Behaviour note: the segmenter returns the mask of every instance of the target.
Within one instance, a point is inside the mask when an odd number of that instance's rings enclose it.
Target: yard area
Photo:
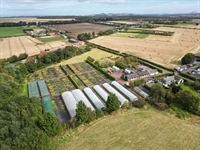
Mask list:
[[[0,38],[9,37],[16,36],[20,36],[27,35],[23,32],[22,27],[0,27]]]
[[[180,85],[183,90],[187,90],[194,94],[195,96],[197,93],[197,91],[196,91],[190,87],[184,84],[182,84]]]

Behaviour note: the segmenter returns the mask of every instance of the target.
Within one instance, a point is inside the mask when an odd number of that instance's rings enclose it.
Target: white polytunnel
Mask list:
[[[94,93],[89,87],[85,87],[87,88],[84,88],[84,91],[89,98],[96,107],[96,108],[101,109],[105,109],[105,107],[103,103],[101,101]]]
[[[112,84],[112,85],[122,93],[126,96],[128,96],[126,97],[130,99],[129,100],[133,102],[134,101],[138,100],[138,98],[133,94],[121,85],[117,82],[115,81],[114,81],[110,83]]]
[[[111,86],[107,83],[104,83],[103,86],[108,92],[115,94],[118,98],[121,104],[122,105],[128,102],[129,101],[125,98],[117,91]]]
[[[77,106],[76,108],[77,102],[76,100],[70,91],[65,91],[67,92],[62,93],[62,97],[65,104],[69,113],[71,118],[75,117],[76,115],[76,110]]]
[[[98,85],[95,85],[93,88],[102,99],[106,102],[108,98],[109,95]]]
[[[76,89],[72,91],[72,93],[77,102],[77,103],[82,100],[85,104],[87,107],[91,108],[92,111],[95,111],[94,107],[93,107],[89,101],[80,89]]]

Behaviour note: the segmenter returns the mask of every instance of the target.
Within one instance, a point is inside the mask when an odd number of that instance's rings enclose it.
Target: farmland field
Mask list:
[[[9,37],[16,36],[20,36],[27,35],[22,31],[22,27],[0,27],[0,38]]]
[[[1,23],[6,22],[17,22],[21,21],[26,22],[40,22],[55,21],[62,21],[69,20],[69,21],[73,19],[74,18],[69,19],[71,18],[65,19],[44,19],[30,18],[0,18]]]
[[[189,150],[187,149],[196,150],[200,149],[199,141],[200,143],[200,126],[185,120],[181,120],[176,117],[175,116],[165,112],[160,112],[152,109],[146,110],[131,109],[131,110],[124,112],[117,115],[107,116],[96,122],[91,124],[87,127],[81,126],[78,131],[63,135],[64,139],[69,142],[62,145],[54,142],[52,142],[52,146],[56,149],[69,150],[74,150],[78,149],[87,150],[96,149],[94,150],[111,149],[116,150],[120,149],[141,150],[157,149],[162,150]],[[60,142],[60,138],[56,140]]]
[[[180,64],[180,59],[181,61],[182,56],[189,52],[193,53],[197,53],[200,52],[200,30],[186,29],[173,28],[165,27],[160,27],[153,30],[166,31],[175,32],[175,34],[171,37],[164,37],[162,38],[166,40],[156,39],[157,35],[150,35],[149,37],[142,39],[131,38],[127,38],[108,36],[103,36],[90,40],[90,42],[123,52],[129,53],[143,58],[154,62],[168,67],[174,67]]]
[[[85,61],[86,60],[88,56],[90,56],[96,60],[99,60],[103,58],[110,57],[117,57],[117,56],[111,53],[106,52],[95,48],[94,48],[90,51],[85,53],[74,57],[67,60],[63,61],[60,63],[51,65],[50,67],[53,67],[67,64],[71,64]]]
[[[76,38],[78,34],[83,33],[92,33],[94,31],[96,33],[100,31],[109,29],[113,29],[115,27],[109,26],[96,24],[86,23],[81,23],[77,24],[70,24],[60,25],[56,25],[52,28],[54,28],[58,30],[65,30],[69,32],[71,32],[70,35],[71,36],[75,37]]]
[[[29,55],[33,55],[38,54],[41,52],[39,51],[44,51],[45,49],[54,50],[59,48],[63,48],[68,45],[70,45],[70,43],[62,41],[58,41],[45,43],[45,44],[38,40],[29,36],[21,36],[19,37],[3,38],[1,42],[0,40],[0,59],[5,58],[11,57],[13,55],[17,55],[17,56],[22,53],[26,53]]]
[[[199,27],[195,23],[179,23],[174,25],[166,25],[166,26],[172,26],[173,27],[174,26],[174,27],[187,27],[187,28],[196,28]],[[165,26],[165,25],[164,26]]]

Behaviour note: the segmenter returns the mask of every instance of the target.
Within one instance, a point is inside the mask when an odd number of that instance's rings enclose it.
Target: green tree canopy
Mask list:
[[[117,96],[115,94],[111,93],[108,97],[106,104],[108,112],[111,113],[113,111],[115,111],[119,109],[120,107],[120,103]]]
[[[195,55],[191,53],[187,53],[181,60],[182,64],[188,64],[192,62],[193,60],[194,62],[195,56]]]
[[[76,114],[77,121],[77,125],[80,125],[87,122],[89,118],[88,115],[88,110],[86,106],[83,101],[79,101],[77,105]]]

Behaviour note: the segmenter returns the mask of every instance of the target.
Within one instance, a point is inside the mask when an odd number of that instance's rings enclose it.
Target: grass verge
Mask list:
[[[182,84],[180,85],[183,90],[187,90],[191,92],[192,94],[196,95],[197,92],[195,90],[188,86],[184,84]]]

